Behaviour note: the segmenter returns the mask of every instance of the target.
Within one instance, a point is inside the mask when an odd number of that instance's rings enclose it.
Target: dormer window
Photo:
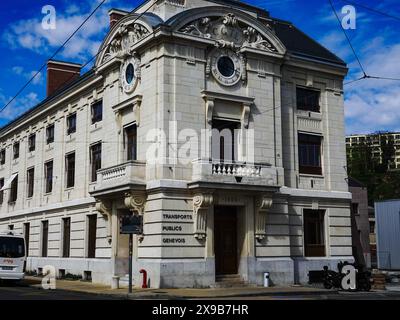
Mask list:
[[[315,112],[320,112],[320,92],[316,90],[297,87],[296,90],[297,109],[300,110]]]

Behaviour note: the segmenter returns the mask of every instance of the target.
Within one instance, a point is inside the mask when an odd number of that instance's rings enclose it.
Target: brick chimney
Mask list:
[[[53,60],[49,60],[47,63],[47,96],[51,95],[56,91],[79,77],[82,65],[74,63],[65,62]]]
[[[122,18],[128,14],[128,12],[122,10],[114,9],[110,9],[108,13],[109,13],[110,27],[110,29]]]

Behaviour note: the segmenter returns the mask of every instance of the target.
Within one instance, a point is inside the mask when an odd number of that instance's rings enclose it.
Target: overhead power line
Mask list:
[[[364,75],[359,78],[355,79],[348,82],[344,83],[344,85],[348,85],[365,79],[388,80],[395,81],[400,81],[400,78],[389,77],[379,76],[374,76],[367,74],[367,73],[362,64],[357,54],[355,49],[350,40],[345,30],[342,25],[341,21],[333,4],[332,0],[328,0],[332,9],[332,10],[336,17],[338,21],[340,28],[344,34],[349,45],[358,63],[363,74]],[[360,5],[356,3],[351,1],[341,0],[342,1],[351,4],[358,5]],[[375,10],[370,8],[369,8],[371,10]]]
[[[370,79],[383,80],[396,81],[400,81],[400,78],[384,77],[377,76],[363,75],[363,76],[357,79],[351,80],[347,82],[344,83],[344,85],[348,85],[365,79]]]
[[[101,49],[85,63],[81,66],[81,69],[83,69],[93,61],[100,54],[108,48],[110,44],[106,45],[108,46],[105,46]],[[136,22],[139,19],[153,7],[156,3],[157,2],[153,2],[148,8],[141,13],[134,19],[132,23]],[[72,76],[58,86],[55,90],[56,91],[61,88],[74,78],[75,75],[72,75]],[[143,5],[141,3],[127,14],[131,14],[134,12]],[[13,101],[11,101],[5,105],[0,111],[1,112]],[[43,68],[47,64],[44,64]],[[28,82],[25,87],[29,84]],[[104,0],[103,3],[106,1],[107,0]],[[12,98],[15,99],[15,98],[16,97]]]
[[[336,17],[338,21],[340,28],[344,34],[351,49],[362,71],[365,76],[366,74],[365,70],[353,46],[348,36],[341,23],[341,21],[332,2],[332,0],[328,0],[331,6],[332,10]]]
[[[350,4],[354,6],[359,7],[364,9],[375,13],[378,14],[400,21],[400,16],[396,16],[389,13],[384,12],[367,6],[363,4],[361,4],[357,2],[344,0],[339,0],[345,3]]]
[[[43,69],[47,64],[47,61],[50,60],[56,56],[83,26],[96,12],[105,2],[107,0],[102,0],[96,7],[87,17],[78,27],[64,42],[50,57],[46,62],[42,64],[40,68],[34,74],[17,92],[0,110],[0,112],[1,112],[15,100],[24,90],[38,75]]]

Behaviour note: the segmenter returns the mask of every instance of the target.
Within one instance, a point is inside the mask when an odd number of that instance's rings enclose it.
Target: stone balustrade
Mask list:
[[[238,183],[258,185],[278,186],[278,170],[274,167],[268,164],[258,164],[241,162],[239,161],[231,162],[203,159],[198,159],[193,161],[192,162],[192,181],[202,181],[226,183]]]

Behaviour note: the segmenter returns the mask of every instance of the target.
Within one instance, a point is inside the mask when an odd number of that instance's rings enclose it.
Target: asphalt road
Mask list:
[[[241,297],[236,297],[228,299],[230,300],[400,300],[400,292],[357,292],[353,293],[341,292],[336,294],[323,294],[309,295],[311,294],[303,295],[291,295],[261,296]],[[226,298],[215,299],[218,300],[225,300]]]
[[[114,300],[115,297],[104,296],[100,295],[83,293],[66,291],[58,290],[45,290],[32,287],[22,283],[21,284],[7,283],[0,283],[0,301],[3,300]]]
[[[3,300],[116,300],[121,298],[116,297],[101,295],[85,293],[57,290],[45,290],[30,286],[23,283],[18,284],[8,283],[0,283],[0,301]],[[312,295],[308,294],[302,295],[293,295],[259,296],[226,298],[217,298],[212,300],[337,300],[341,299],[350,300],[400,300],[400,291],[394,292],[387,292],[361,292],[351,293],[343,292],[336,294],[318,294]],[[163,296],[162,299],[168,299],[168,296]]]

